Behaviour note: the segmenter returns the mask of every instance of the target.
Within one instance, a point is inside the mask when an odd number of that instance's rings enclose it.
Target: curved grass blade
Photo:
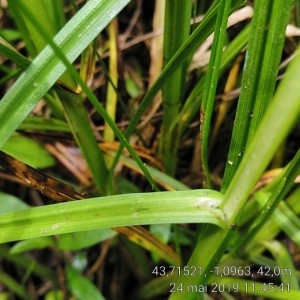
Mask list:
[[[56,201],[67,201],[84,198],[84,196],[76,192],[72,187],[45,174],[37,171],[29,166],[0,151],[0,163],[6,170],[14,175],[24,183],[33,187],[52,199]],[[113,229],[116,231],[125,235],[132,241],[148,250],[157,254],[173,265],[180,265],[180,260],[177,254],[168,246],[164,244],[146,230],[139,226],[131,226],[129,227],[120,227]],[[8,195],[4,194],[2,196],[2,202],[9,202],[8,204],[2,205],[4,209],[2,213],[7,212],[12,209],[15,211],[27,208],[28,207],[20,207],[19,203]],[[13,201],[15,203],[9,203]],[[112,215],[115,212],[111,212]]]
[[[140,194],[133,194],[117,195],[76,201],[32,208],[25,210],[6,213],[1,215],[0,224],[1,229],[0,236],[0,243],[4,243],[10,241],[19,240],[65,233],[82,231],[100,228],[109,228],[123,226],[163,223],[212,223],[223,228],[225,223],[223,212],[217,208],[222,199],[222,195],[218,192],[210,190],[194,190],[192,191],[163,192]]]

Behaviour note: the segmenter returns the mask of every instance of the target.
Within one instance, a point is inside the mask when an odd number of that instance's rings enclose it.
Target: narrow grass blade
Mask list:
[[[176,170],[176,162],[177,158],[178,144],[174,138],[176,135],[176,127],[172,126],[174,120],[179,112],[185,87],[186,73],[188,60],[188,56],[181,62],[181,66],[166,80],[162,90],[164,111],[160,142],[160,155],[164,165],[168,174],[174,175]],[[188,37],[190,33],[190,23],[192,7],[192,1],[190,0],[183,1],[171,0],[167,0],[166,3],[165,14],[164,37],[164,65],[166,65]]]
[[[288,23],[293,0],[285,1],[278,0],[274,1],[269,0],[265,1],[255,2],[254,12],[249,40],[249,44],[246,57],[245,68],[242,81],[242,86],[232,135],[231,144],[228,156],[228,161],[223,178],[222,191],[225,192],[235,173],[245,151],[247,145],[252,139],[254,134],[269,103],[273,96],[279,64],[282,53],[286,27]]]
[[[30,65],[30,61],[21,54],[12,46],[6,41],[2,38],[0,36],[0,53],[5,57],[6,57],[14,62],[23,70],[24,70]]]
[[[117,89],[118,79],[118,69],[117,34],[117,25],[116,19],[110,23],[108,28],[109,34],[109,47],[110,51],[109,62],[109,72],[110,82],[108,83],[106,100],[106,110],[110,117],[115,121],[117,106],[117,100],[118,96],[115,91]],[[114,141],[114,133],[111,127],[106,123],[104,131],[104,141]]]
[[[128,227],[120,227],[114,228],[114,230],[127,236],[129,240],[133,242],[152,253],[154,253],[159,257],[172,265],[176,265],[177,266],[181,264],[180,258],[176,252],[172,248],[166,244],[162,243],[161,241],[142,226],[130,226]]]
[[[214,34],[214,38],[211,53],[208,72],[206,78],[202,100],[200,115],[200,130],[201,164],[201,169],[203,177],[203,186],[208,187],[211,185],[208,164],[208,140],[210,129],[215,96],[221,65],[221,60],[223,51],[224,43],[226,36],[227,22],[231,7],[231,1],[220,1]]]
[[[195,86],[191,93],[189,95],[177,118],[175,119],[174,123],[179,123],[180,128],[179,132],[180,136],[186,129],[196,114],[198,113],[201,106],[201,102],[205,83],[205,76],[203,76]],[[227,47],[224,51],[223,56],[222,54],[221,70],[220,74],[222,74],[228,65],[241,51],[246,45],[248,41],[248,37],[250,30],[249,24],[245,29],[243,29]]]
[[[67,132],[65,133],[71,132],[69,127],[67,123],[61,120],[53,118],[49,119],[43,117],[35,116],[28,116],[20,125],[17,130],[29,130],[46,131],[63,132]]]
[[[284,202],[283,202],[279,204],[278,209],[274,211],[274,213],[272,217],[272,219],[282,231],[286,233],[286,234],[295,244],[300,245],[300,234],[299,236],[300,228],[300,220],[298,216],[290,206],[289,206]]]
[[[259,61],[260,67],[259,78],[256,78],[257,87],[253,87],[256,91],[256,92],[253,110],[250,112],[251,116],[251,120],[247,142],[249,144],[253,137],[270,102],[272,100],[277,80],[279,65],[282,55],[286,34],[286,28],[290,19],[292,7],[295,2],[294,0],[283,1],[281,0],[277,0],[269,2],[267,10],[272,12],[271,17],[266,14],[269,18],[263,22],[262,20],[259,25],[262,29],[263,36],[261,39],[263,48],[264,47],[262,56]],[[258,9],[261,14],[263,7],[261,7]],[[259,56],[259,51],[254,54]]]
[[[166,190],[171,191],[176,191],[189,190],[190,188],[181,182],[175,179],[169,175],[165,173],[160,171],[154,167],[148,166],[148,169],[155,182],[161,186]],[[140,174],[138,166],[135,161],[131,159],[124,156],[120,156],[120,162],[121,162],[125,165],[131,169],[133,169]]]
[[[68,122],[75,138],[79,146],[92,174],[94,180],[99,190],[100,194],[105,195],[106,193],[106,182],[108,174],[108,170],[105,163],[104,158],[100,150],[89,120],[84,107],[81,96],[76,94],[65,91],[61,89],[57,91],[60,98],[65,111]]]

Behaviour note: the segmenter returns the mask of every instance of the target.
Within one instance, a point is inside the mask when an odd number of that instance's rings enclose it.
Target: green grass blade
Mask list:
[[[240,252],[243,247],[250,243],[250,242],[254,236],[270,218],[273,212],[274,212],[280,201],[282,201],[290,190],[293,184],[296,177],[300,171],[300,151],[298,151],[296,155],[290,164],[284,172],[280,174],[280,178],[271,184],[271,188],[267,186],[265,189],[261,190],[254,195],[254,197],[260,197],[263,207],[259,215],[249,228],[237,242],[234,247],[235,249],[231,252],[236,253]]]
[[[283,202],[279,204],[278,209],[274,211],[274,213],[272,217],[272,219],[279,227],[282,231],[286,233],[295,244],[300,245],[300,238],[299,234],[300,230],[300,220],[296,213],[295,213],[293,209],[284,202]]]
[[[178,116],[173,123],[179,123],[180,128],[179,132],[180,136],[186,129],[189,125],[192,120],[199,111],[201,104],[202,97],[205,83],[205,76],[203,76],[195,86],[192,91],[189,95],[187,99]],[[250,27],[248,24],[235,38],[226,48],[222,56],[221,69],[220,73],[223,73],[225,69],[228,65],[241,51],[246,45],[248,41],[248,37],[250,29]]]
[[[151,176],[149,172],[141,160],[120,130],[107,113],[103,107],[99,102],[91,90],[90,90],[77,73],[75,69],[70,63],[68,59],[69,57],[64,55],[66,54],[62,50],[60,44],[56,44],[56,40],[53,41],[48,38],[48,41],[55,53],[61,60],[63,63],[62,67],[67,66],[69,72],[76,80],[80,85],[93,105],[100,114],[110,126],[113,130],[121,142],[128,150],[131,155],[139,165],[151,185],[152,189],[157,191],[159,190],[157,186]],[[110,13],[116,13],[120,10],[110,3],[106,3],[102,8],[107,10],[112,8],[107,4],[111,4],[114,10]],[[110,185],[107,191],[109,193],[114,193]],[[42,34],[47,37],[47,33],[40,28]],[[37,87],[40,85],[34,82],[33,86]],[[28,10],[27,14],[34,18]],[[109,15],[109,11],[105,15],[106,19]],[[76,18],[78,14],[71,20],[72,21]],[[63,31],[69,27],[65,26]],[[125,1],[120,1],[126,5]],[[26,10],[26,7],[23,7],[23,10]],[[50,66],[49,65],[49,70],[51,71]],[[47,76],[43,79],[46,80]],[[81,45],[81,46],[83,50],[83,46]],[[31,66],[35,63],[33,62]],[[74,24],[77,25],[77,23]],[[60,34],[57,35],[60,36]],[[94,168],[91,169],[94,170]]]
[[[89,120],[81,96],[79,95],[62,90],[58,90],[58,94],[64,108],[68,122],[75,138],[79,146],[92,174],[94,180],[99,190],[101,195],[106,195],[106,181],[108,177],[108,170],[105,163],[104,158],[100,150]]]
[[[186,58],[192,55],[196,50],[205,40],[212,32],[214,27],[217,12],[218,4],[210,10],[204,19],[194,32],[190,36],[178,51],[174,55],[169,62],[164,68],[160,75],[154,83],[148,90],[126,130],[125,135],[127,138],[134,132],[141,117],[151,103],[151,102],[156,95],[163,86],[168,77],[172,75]],[[232,10],[236,9],[243,4],[245,4],[245,0],[233,0],[232,3]],[[115,166],[123,150],[123,146],[121,146],[116,155],[113,166]]]
[[[35,56],[44,48],[47,43],[46,38],[41,35],[39,30],[36,27],[33,20],[26,15],[26,11],[20,9],[20,5],[31,11],[35,14],[39,21],[40,26],[43,26],[49,35],[53,36],[62,28],[65,23],[62,2],[58,0],[49,1],[41,0],[20,0],[14,1],[8,0],[10,12],[14,18],[14,20],[17,24],[17,25],[28,48],[31,55]]]
[[[8,288],[8,289],[12,291],[22,299],[34,300],[34,299],[26,289],[18,282],[12,277],[8,275],[8,274],[1,271],[0,272],[0,280],[1,284]]]
[[[6,153],[23,162],[33,167],[38,169],[49,168],[55,166],[56,162],[54,158],[45,150],[43,146],[36,141],[25,136],[15,133],[3,146],[2,150]]]
[[[58,0],[49,1],[45,0],[18,0],[16,1],[9,1],[9,5],[10,11],[14,17],[14,21],[16,22],[31,56],[34,57],[47,45],[47,36],[54,37],[57,32],[65,25],[65,16],[62,1]],[[69,73],[65,71],[60,78],[60,81],[71,89],[76,90],[77,86],[75,81]],[[27,13],[28,10],[35,16],[32,19]],[[44,32],[47,32],[47,35],[41,34],[40,29],[41,25]],[[19,8],[23,6],[23,10]]]
[[[203,93],[202,100],[200,116],[200,134],[201,156],[201,169],[203,177],[203,186],[207,187],[211,186],[208,164],[208,141],[211,123],[211,119],[212,115],[217,84],[220,72],[223,49],[226,36],[227,22],[231,7],[231,1],[225,0],[227,1],[220,1],[214,34],[214,38],[212,46],[211,55]]]
[[[224,211],[231,210],[230,215],[235,218],[236,213],[232,213],[232,209],[239,209],[241,199],[245,198],[250,194],[251,190],[272,158],[279,146],[286,137],[299,118],[300,110],[300,98],[298,93],[300,90],[296,77],[300,75],[299,69],[300,61],[300,55],[297,55],[286,72],[286,76],[280,85],[271,104],[266,113],[256,134],[248,148],[245,154],[246,158],[242,160],[241,166],[235,174],[234,179],[231,183],[227,193],[228,202],[224,202]],[[228,196],[233,192],[234,198]],[[241,175],[245,172],[245,176]]]
[[[0,127],[0,148],[31,111],[36,104],[58,79],[66,69],[65,65],[51,47],[47,46],[34,60],[32,64],[27,69],[2,99],[0,102],[0,116],[1,122],[6,125]],[[108,23],[130,0],[109,1],[109,0],[98,2],[100,1],[92,0],[87,2],[83,8],[79,11],[57,35],[54,40],[70,62],[74,61],[80,54]]]
[[[223,203],[223,208],[227,218],[228,226],[234,228],[235,221],[238,215],[250,194],[252,189],[275,153],[279,146],[289,133],[299,116],[300,112],[300,87],[298,83],[298,79],[300,75],[300,55],[297,55],[289,67],[284,78],[279,87],[272,102],[265,115],[260,126],[246,152],[225,195]],[[202,265],[204,271],[209,273],[221,256],[231,237],[233,230],[220,230],[215,227],[208,227],[200,239],[188,263],[190,265]],[[181,282],[185,284],[205,284],[208,278],[180,277]],[[194,296],[191,294],[182,293],[182,295],[178,295],[173,294],[170,299],[190,299]]]
[[[242,85],[232,136],[228,159],[223,179],[222,190],[225,192],[233,177],[244,153],[247,144],[251,141],[259,123],[265,112],[267,106],[273,96],[280,59],[285,36],[285,32],[293,2],[293,0],[285,1],[279,0],[273,1],[269,0],[255,3],[254,12],[249,40],[249,44],[246,59],[244,72],[241,87]]]
[[[66,277],[67,283],[69,288],[72,293],[72,295],[76,297],[76,299],[86,299],[105,300],[104,296],[100,293],[99,289],[86,277],[79,273],[79,271],[74,267],[68,267],[66,270]]]
[[[151,175],[155,181],[156,182],[166,190],[172,191],[189,190],[190,188],[181,182],[177,180],[169,175],[165,173],[160,171],[153,167],[149,166],[147,167]],[[121,162],[125,165],[129,166],[131,168],[137,168],[138,167],[135,161],[131,159],[124,156],[120,156],[120,162]]]
[[[110,78],[107,89],[106,104],[106,111],[115,122],[117,107],[118,94],[116,93],[118,82],[118,69],[117,34],[117,22],[112,21],[108,26],[109,38],[109,47],[110,51],[109,62],[109,73],[108,77]],[[104,141],[110,142],[115,140],[114,132],[110,126],[106,124],[103,135]],[[111,163],[111,161],[107,161],[109,166]]]
[[[166,81],[162,89],[164,114],[161,131],[160,146],[160,155],[164,165],[168,174],[174,175],[176,170],[176,165],[178,146],[175,138],[176,134],[176,127],[172,126],[175,118],[178,115],[182,100],[182,96],[185,88],[185,80],[187,68],[188,56],[181,63],[181,65]],[[190,33],[190,23],[192,7],[192,1],[190,0],[185,1],[167,0],[166,3],[165,14],[164,37],[164,65],[166,65],[188,37]]]
[[[103,194],[105,195],[107,174],[108,171],[104,162],[103,156],[100,151],[96,140],[83,106],[81,96],[58,89],[58,93],[62,102],[66,115],[74,136],[89,166],[95,182],[99,190]],[[51,20],[51,16],[45,15],[45,8],[42,4],[46,6],[51,2],[39,2],[39,10],[33,10],[34,16],[28,16],[23,18],[26,20],[30,20],[30,29],[28,33],[34,32],[31,34],[37,38],[32,43],[37,43],[37,48],[41,48],[50,38],[63,24],[56,28],[55,15]],[[3,46],[10,58],[21,64],[21,68],[24,69],[30,64],[30,62],[8,45],[4,44]],[[47,25],[47,34],[42,34],[39,28],[42,15],[48,21]],[[64,84],[70,86],[74,85],[70,79],[70,74],[64,77]],[[29,1],[25,3],[28,10],[34,5],[36,1]],[[39,36],[42,44],[39,44]],[[22,13],[26,16],[25,12]]]
[[[222,195],[216,191],[208,190],[192,190],[194,191],[164,192],[140,194],[129,194],[82,200],[27,209],[27,210],[6,213],[1,215],[0,224],[1,228],[0,237],[0,243],[12,241],[64,233],[83,231],[92,229],[117,227],[146,224],[167,223],[196,223],[200,222],[211,223],[224,227],[224,214],[216,207],[221,203]]]
[[[273,271],[276,274],[280,275],[281,281],[284,285],[288,284],[292,290],[299,290],[299,286],[298,279],[296,275],[296,269],[288,250],[286,248],[283,244],[276,240],[272,240],[274,241],[269,241],[262,243],[266,246],[267,250],[271,253],[275,260],[276,265]]]
[[[300,243],[299,233],[300,227],[300,221],[298,215],[300,212],[299,202],[298,200],[300,196],[300,189],[298,188],[290,194],[284,202],[280,202],[277,208],[273,213],[271,218],[268,221],[257,233],[251,240],[247,245],[244,252],[248,253],[252,260],[257,258],[265,249],[262,245],[260,241],[268,241],[276,238],[280,231],[285,232],[290,239],[296,244],[299,245]],[[266,203],[266,199],[262,197],[256,199],[258,204],[261,208]]]
[[[88,122],[85,116],[86,115],[82,113],[82,109],[80,110],[82,119],[76,117],[76,110],[70,108],[75,105],[78,108],[79,103],[72,103],[69,101],[67,101],[70,96],[63,95],[66,97],[64,105],[66,109],[68,116],[72,115],[75,119],[68,118],[72,128],[74,128],[73,132],[74,132],[80,147],[92,171],[93,177],[99,188],[102,193],[105,193],[105,187],[107,175],[106,176],[107,171],[103,163],[103,159],[95,139],[91,130],[88,126]],[[33,98],[33,93],[36,97],[40,86],[44,85],[49,79],[49,74],[45,73],[44,81],[40,74],[36,74],[37,82],[33,83],[33,87],[36,87],[36,92],[34,88],[28,91],[28,102],[24,104],[28,106],[30,105],[34,106],[35,102],[30,103],[29,101],[36,101],[40,98]],[[34,33],[36,34],[38,33],[44,37],[50,44],[48,32],[42,32],[40,28]],[[60,64],[62,62],[56,61],[54,64],[55,56],[53,58],[53,65],[49,65],[49,73],[55,68],[56,64]],[[48,55],[53,56],[52,50],[48,48],[49,51],[46,53],[44,59],[49,61]],[[43,63],[40,66],[38,62],[37,65],[36,72],[40,72],[43,67]],[[92,7],[89,7],[85,13],[89,13],[97,4],[96,2]],[[75,29],[71,28],[68,34],[76,34]],[[37,58],[29,68],[30,71],[36,63]],[[34,25],[34,16],[31,16],[31,21]],[[62,32],[65,32],[68,27],[67,25]],[[81,126],[85,119],[85,126]],[[62,33],[59,33],[57,38],[62,35]],[[83,45],[81,45],[81,50],[84,50]],[[61,46],[61,51],[63,48],[58,42],[58,46]],[[26,77],[25,75],[24,83],[26,84]],[[105,7],[100,7],[101,9],[105,9]],[[46,48],[45,50],[41,55],[46,52]],[[68,25],[74,20],[72,19]],[[75,22],[74,26],[78,26]],[[78,31],[82,31],[79,27]],[[0,107],[0,115],[1,113],[1,105]],[[21,113],[25,113],[24,109]],[[90,18],[94,17],[92,14]],[[81,54],[79,51],[77,55]],[[80,142],[85,141],[84,144]],[[94,147],[88,147],[88,145],[92,146]],[[72,46],[76,48],[76,45]],[[5,96],[2,102],[4,102]],[[78,34],[83,35],[79,32]],[[71,43],[69,46],[72,47]],[[26,98],[23,99],[26,101]],[[89,22],[91,22],[91,18]]]
[[[272,6],[268,5],[267,10],[272,12],[270,19],[268,19],[264,22],[260,22],[259,26],[260,26],[264,29],[262,32],[263,36],[261,40],[264,48],[262,57],[264,58],[259,62],[261,70],[257,79],[257,87],[253,87],[257,92],[255,96],[255,100],[252,114],[247,143],[251,141],[271,100],[272,100],[277,79],[279,65],[282,55],[283,47],[285,40],[286,32],[286,28],[290,19],[291,11],[293,5],[295,1],[293,0],[284,1],[280,0],[270,1]],[[260,6],[259,13],[263,10]],[[258,55],[259,51],[255,54]]]
[[[71,132],[69,127],[67,123],[61,120],[53,118],[49,119],[43,117],[35,116],[28,116],[20,125],[17,130],[29,130],[44,131],[65,132]]]
[[[24,70],[30,65],[30,61],[22,55],[13,47],[6,41],[2,38],[0,36],[0,53],[5,57],[6,57],[14,62],[23,70]]]

